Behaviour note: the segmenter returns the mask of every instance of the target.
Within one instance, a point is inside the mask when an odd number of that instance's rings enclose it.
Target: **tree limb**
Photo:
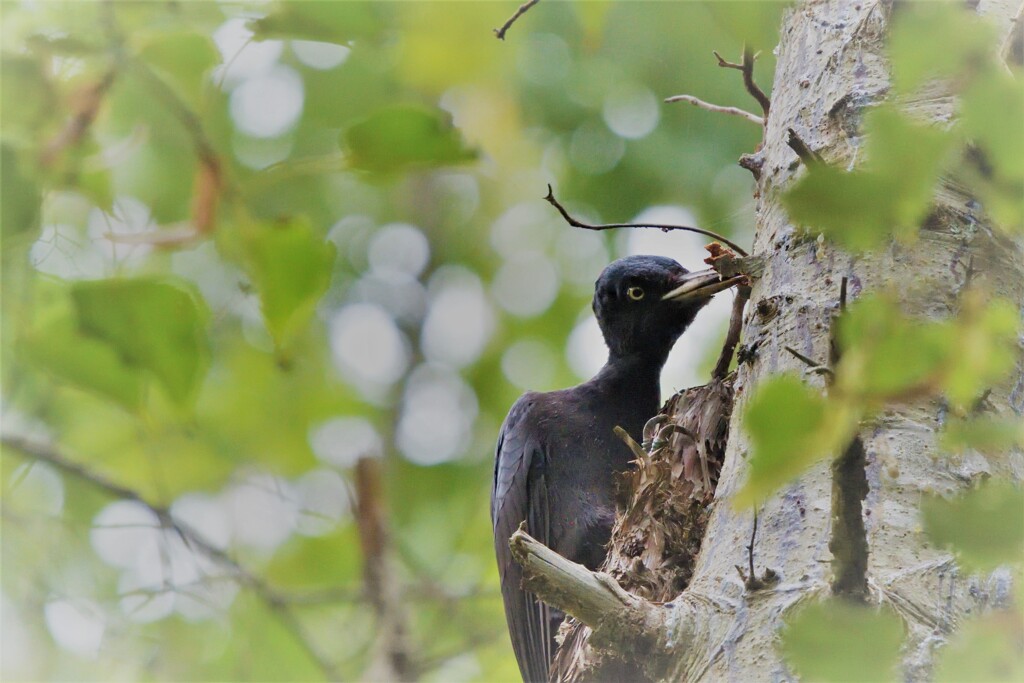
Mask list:
[[[609,575],[602,572],[594,572],[565,558],[533,538],[521,527],[512,536],[509,542],[513,557],[524,569],[523,586],[546,603],[567,613],[593,629],[594,637],[605,643],[615,644],[616,649],[637,651],[654,654],[665,651],[664,641],[666,634],[665,610],[627,592]]]
[[[168,507],[150,501],[133,489],[121,485],[86,467],[67,458],[52,445],[33,441],[17,435],[2,434],[0,440],[4,448],[14,450],[33,460],[44,462],[64,474],[88,483],[110,497],[137,502],[151,511],[163,526],[174,531],[188,547],[198,551],[229,571],[239,583],[250,589],[278,619],[328,680],[340,680],[339,675],[334,665],[315,647],[311,638],[293,611],[289,598],[276,590],[239,563],[224,551],[211,543],[198,531],[172,514]]]
[[[569,225],[579,228],[596,231],[619,228],[652,228],[659,229],[665,232],[677,230],[687,231],[705,235],[725,244],[742,256],[747,256],[747,252],[742,248],[733,242],[712,231],[694,227],[668,224],[640,223],[592,224],[588,224],[573,218],[554,196],[552,186],[548,183],[548,193],[544,199],[557,209]]]
[[[539,2],[539,0],[529,0],[521,5],[516,11],[500,28],[494,29],[494,33],[499,40],[504,40],[506,33],[517,20],[531,8]]]
[[[406,618],[399,588],[396,583],[390,553],[390,545],[384,505],[379,458],[363,457],[357,461],[355,472],[357,501],[356,518],[364,562],[364,581],[369,598],[377,617],[377,630],[372,661],[365,677],[370,680],[406,681],[414,679],[414,669],[410,656]]]
[[[725,61],[717,51],[712,51],[720,67],[736,69],[741,71],[746,90],[761,106],[766,121],[770,110],[770,99],[756,83],[753,77],[754,64],[759,53],[752,53],[748,47],[744,45],[742,59],[740,64]]]
[[[716,105],[712,104],[693,96],[684,94],[670,97],[663,100],[667,103],[680,102],[686,102],[697,107],[708,111],[730,115],[738,116],[758,125],[764,126],[764,118],[736,107]]]

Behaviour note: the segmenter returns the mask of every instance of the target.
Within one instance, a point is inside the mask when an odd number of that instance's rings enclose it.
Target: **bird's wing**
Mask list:
[[[547,682],[550,662],[553,656],[552,609],[521,588],[522,570],[512,557],[508,540],[525,519],[530,536],[549,546],[551,539],[546,469],[547,460],[544,446],[529,427],[525,418],[529,405],[521,399],[513,407],[505,421],[497,444],[491,512],[504,606],[515,653],[524,680],[533,683]]]

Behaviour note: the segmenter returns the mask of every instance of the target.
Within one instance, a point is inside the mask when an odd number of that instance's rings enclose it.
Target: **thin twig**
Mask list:
[[[736,107],[716,105],[705,101],[693,96],[684,94],[670,97],[663,100],[667,103],[680,102],[686,102],[697,107],[708,111],[730,115],[738,116],[758,125],[764,126],[764,119],[752,113]]]
[[[716,379],[724,378],[727,374],[741,333],[744,307],[750,296],[751,290],[749,285],[738,286],[732,310],[727,336],[718,360],[711,376]]]
[[[724,59],[717,51],[713,51],[720,67],[736,69],[741,71],[746,90],[761,106],[766,121],[770,110],[770,99],[756,83],[753,77],[754,63],[760,53],[752,53],[748,47],[744,46],[743,51],[742,62],[737,64]]]
[[[175,517],[166,506],[149,501],[137,491],[114,482],[82,465],[67,458],[50,445],[35,442],[20,436],[5,434],[0,436],[0,442],[5,448],[17,451],[30,458],[47,463],[63,473],[88,483],[111,497],[137,502],[153,513],[163,526],[172,530],[189,546],[230,571],[237,581],[252,590],[290,633],[328,680],[339,680],[339,675],[335,667],[314,646],[312,640],[292,610],[288,597],[280,593],[235,560],[223,550],[214,545],[190,525]]]
[[[537,4],[540,0],[529,0],[521,5],[516,11],[500,28],[494,29],[494,33],[499,40],[504,40],[506,33],[516,21],[532,7]]]
[[[665,224],[643,223],[629,223],[601,224],[597,225],[584,223],[572,217],[554,196],[552,186],[548,183],[548,194],[544,199],[556,208],[570,226],[584,229],[598,231],[619,228],[652,228],[659,229],[665,232],[676,230],[688,231],[708,236],[725,244],[742,256],[748,255],[745,250],[733,242],[711,231],[696,227]]]
[[[806,365],[811,368],[817,368],[822,366],[822,364],[807,356],[799,352],[791,346],[786,345],[782,348],[788,352]]]
[[[111,67],[99,81],[85,88],[78,93],[72,115],[63,128],[45,146],[40,156],[40,165],[44,167],[52,165],[64,150],[75,146],[85,137],[97,115],[104,97],[114,83],[117,72]]]

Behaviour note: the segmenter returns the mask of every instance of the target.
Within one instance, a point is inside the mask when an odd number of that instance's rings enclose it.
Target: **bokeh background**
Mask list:
[[[711,50],[737,60],[745,41],[761,51],[756,76],[769,89],[780,3],[542,2],[518,20],[502,43],[492,34],[517,8],[517,2],[274,3],[256,2],[25,2],[2,3],[3,283],[2,677],[6,680],[297,680],[370,676],[384,627],[365,584],[366,548],[356,525],[354,466],[363,457],[380,465],[392,585],[402,606],[403,646],[416,676],[437,681],[516,680],[492,555],[488,502],[494,440],[506,410],[523,390],[551,390],[587,379],[604,361],[604,348],[589,306],[594,281],[606,263],[624,254],[658,253],[701,268],[705,238],[656,230],[591,232],[570,228],[543,199],[547,183],[579,218],[594,222],[647,221],[700,225],[748,245],[753,223],[752,179],[735,161],[760,141],[758,125],[662,100],[679,92],[752,110],[737,72],[719,68]],[[192,295],[199,342],[161,370],[73,323],[83,281],[165,282]],[[663,394],[705,381],[722,340],[731,296],[722,295],[678,345],[663,376]],[[11,447],[8,437],[24,439],[142,498],[119,495]],[[133,344],[166,322],[167,314],[144,299],[130,334]],[[113,288],[101,291],[99,315],[129,307]],[[187,525],[210,546],[199,549],[168,520]]]

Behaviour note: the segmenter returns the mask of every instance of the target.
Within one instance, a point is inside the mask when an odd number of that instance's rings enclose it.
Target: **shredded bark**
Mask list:
[[[667,603],[683,592],[691,580],[709,517],[728,439],[729,420],[732,413],[734,373],[674,395],[645,428],[644,443],[633,469],[623,475],[623,489],[628,499],[614,526],[607,558],[600,569],[613,576],[625,590],[652,602]],[[591,629],[573,619],[566,619],[559,632],[563,639],[552,666],[550,680],[562,682],[617,680],[644,681],[649,677],[637,666],[591,646]],[[644,660],[631,652],[631,661]]]

